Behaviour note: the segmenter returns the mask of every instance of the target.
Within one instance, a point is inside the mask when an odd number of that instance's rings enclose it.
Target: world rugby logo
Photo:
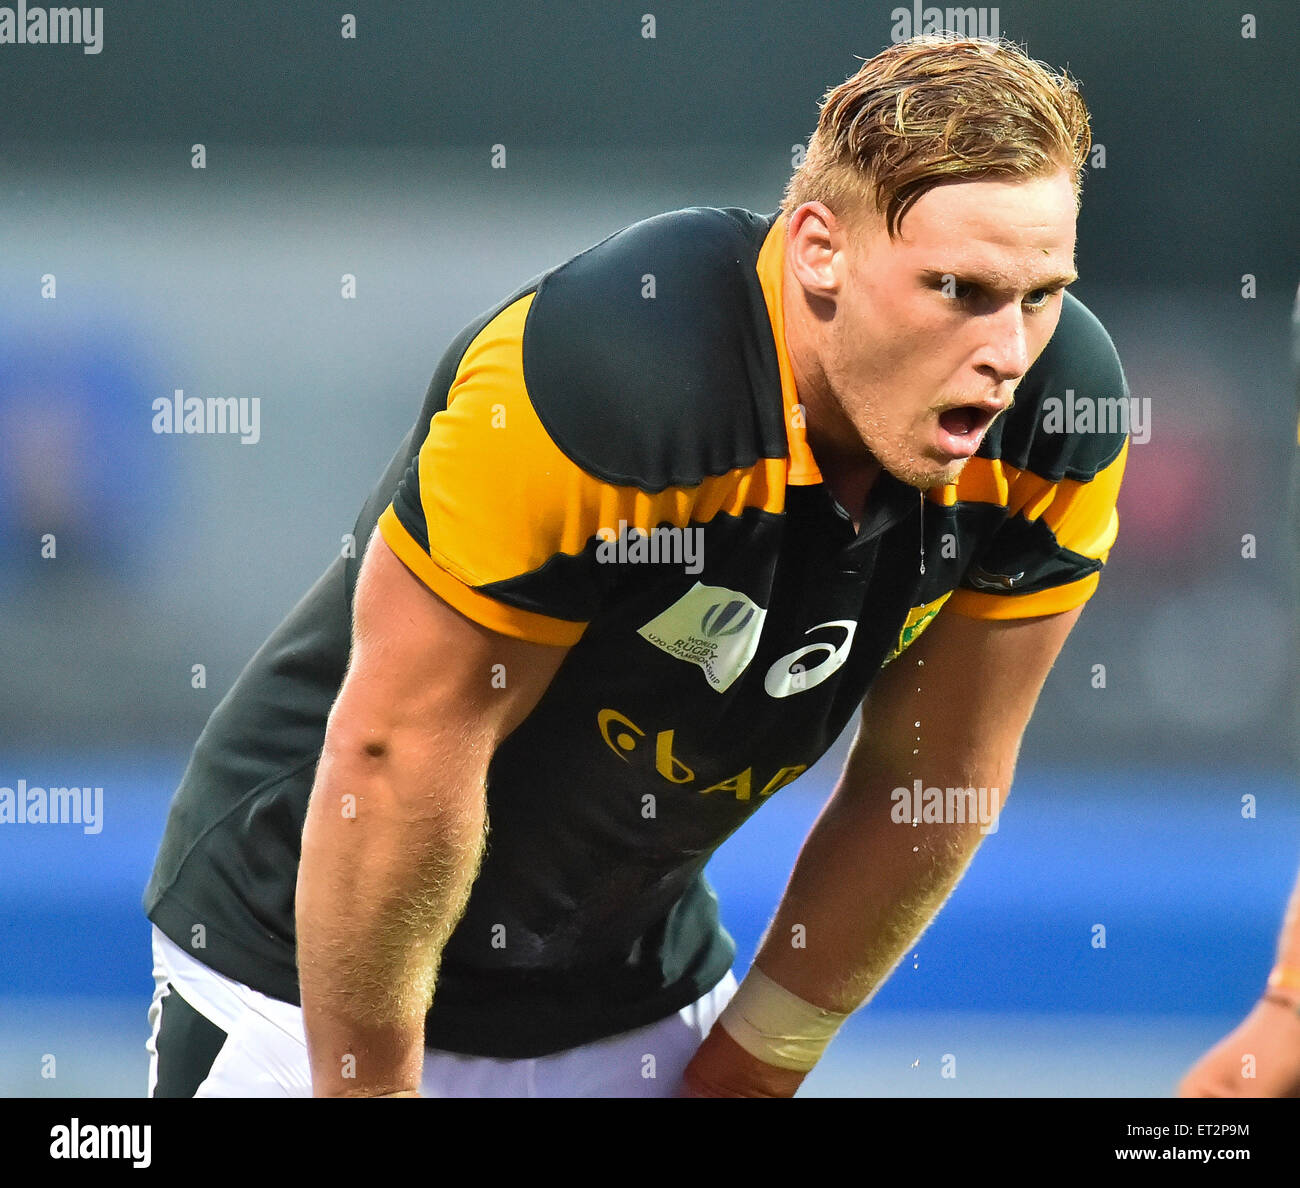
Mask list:
[[[726,603],[716,603],[707,610],[701,620],[701,628],[706,637],[713,638],[734,635],[743,631],[753,618],[755,608],[754,604],[739,600],[733,600]]]
[[[721,693],[731,687],[752,660],[757,649],[767,611],[742,592],[724,587],[710,586],[697,582],[687,593],[640,628],[637,634],[660,650],[675,658],[698,666],[711,687]]]

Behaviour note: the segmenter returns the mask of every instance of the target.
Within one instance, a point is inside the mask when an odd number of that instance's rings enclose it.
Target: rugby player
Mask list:
[[[986,789],[1000,809],[1038,692],[1112,548],[1125,434],[1048,425],[1048,400],[1126,398],[1123,372],[1107,331],[1068,294],[1089,117],[1073,83],[1003,43],[920,37],[885,50],[825,97],[815,135],[777,213],[694,207],[638,222],[530,281],[466,327],[443,355],[415,424],[355,523],[364,559],[338,559],[252,660],[201,735],[174,802],[144,906],[156,929],[150,1092],[159,1095],[793,1095],[845,1017],[873,993],[950,893],[985,832],[974,814],[921,811],[899,823],[895,788]],[[858,714],[857,738],[838,785],[806,843],[757,959],[738,989],[704,866],[717,845],[816,760]]]

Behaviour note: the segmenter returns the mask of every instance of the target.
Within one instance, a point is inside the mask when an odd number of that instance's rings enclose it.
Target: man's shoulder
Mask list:
[[[1056,483],[1064,479],[1087,482],[1116,460],[1125,445],[1131,425],[1129,391],[1120,358],[1111,337],[1097,316],[1081,301],[1066,292],[1057,329],[1016,390],[1015,406],[991,429],[979,453]]]
[[[555,443],[589,472],[604,480],[651,490],[694,485],[707,477],[753,465],[759,457],[780,456],[784,449],[779,368],[764,292],[755,265],[774,218],[738,208],[693,207],[657,215],[628,226],[544,274],[538,281],[522,335],[523,379],[534,408]]]

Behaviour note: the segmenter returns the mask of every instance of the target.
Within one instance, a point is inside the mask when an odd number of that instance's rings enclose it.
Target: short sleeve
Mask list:
[[[1150,429],[1147,412],[1131,398],[1114,344],[1096,318],[1070,296],[1055,337],[1017,394],[1018,414],[994,443],[995,458],[977,457],[959,479],[958,499],[1000,506],[1002,514],[980,543],[948,605],[956,613],[981,619],[1010,619],[1055,614],[1079,607],[1093,595],[1118,532],[1117,501],[1131,440]]]
[[[556,445],[533,404],[523,376],[523,339],[534,292],[505,307],[469,341],[447,389],[445,406],[431,416],[427,432],[392,501],[379,517],[378,529],[395,555],[440,598],[474,621],[508,636],[538,643],[564,645],[574,644],[616,588],[616,566],[600,564],[599,547],[613,525],[689,522],[693,493],[675,488],[653,494],[596,478]]]

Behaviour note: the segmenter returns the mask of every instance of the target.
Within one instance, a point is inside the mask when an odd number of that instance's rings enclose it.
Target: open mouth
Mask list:
[[[967,405],[944,410],[938,417],[940,448],[954,458],[969,457],[975,453],[985,432],[997,414],[986,408],[974,405]]]
[[[983,431],[992,420],[992,415],[988,410],[975,406],[963,406],[944,411],[939,417],[939,422],[944,431],[958,437],[963,437]]]

